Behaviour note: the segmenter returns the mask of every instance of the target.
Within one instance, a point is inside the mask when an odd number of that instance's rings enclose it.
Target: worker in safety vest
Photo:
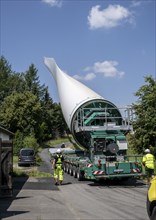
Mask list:
[[[61,185],[63,180],[63,172],[64,174],[63,168],[64,158],[62,154],[60,149],[58,149],[57,152],[56,156],[55,156],[53,161],[52,168],[54,169],[54,173],[55,185],[58,185],[58,180],[60,185]]]
[[[146,149],[145,151],[145,155],[143,157],[142,163],[145,167],[146,174],[147,176],[147,180],[149,184],[151,178],[154,174],[154,162],[155,160],[153,155],[151,154],[149,149]]]

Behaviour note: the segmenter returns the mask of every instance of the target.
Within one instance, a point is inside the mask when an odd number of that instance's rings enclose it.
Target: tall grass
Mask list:
[[[48,147],[53,147],[54,145],[58,145],[64,143],[69,142],[69,138],[67,137],[65,138],[61,138],[53,140],[50,140],[45,143]]]

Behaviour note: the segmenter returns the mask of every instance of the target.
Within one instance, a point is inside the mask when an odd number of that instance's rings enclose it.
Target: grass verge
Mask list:
[[[14,168],[13,171],[13,176],[16,177],[23,177],[27,176],[32,177],[52,177],[52,174],[43,172],[36,171],[35,169],[33,170],[34,169],[30,170],[23,170],[18,168]]]
[[[52,177],[52,174],[44,172],[39,172],[38,169],[37,170],[39,164],[41,164],[43,162],[37,153],[36,157],[36,161],[38,165],[37,166],[24,167],[19,167],[18,164],[18,156],[13,156],[13,176],[16,177],[24,177],[26,176],[29,177],[27,176],[32,177]]]

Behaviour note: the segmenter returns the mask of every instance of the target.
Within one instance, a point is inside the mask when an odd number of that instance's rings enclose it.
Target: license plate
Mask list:
[[[105,167],[115,167],[115,163],[109,163],[105,165],[107,166]]]
[[[117,173],[123,172],[123,169],[115,169],[114,172]]]

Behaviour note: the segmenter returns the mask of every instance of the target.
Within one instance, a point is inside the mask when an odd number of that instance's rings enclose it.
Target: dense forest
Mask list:
[[[2,56],[0,58],[0,126],[1,126],[9,130],[15,134],[14,141],[14,155],[18,152],[21,147],[30,146],[37,149],[39,145],[45,141],[59,137],[62,137],[69,131],[63,117],[59,103],[54,103],[48,92],[48,87],[40,84],[37,70],[34,64],[31,64],[26,72],[20,73],[13,71],[8,61]],[[135,119],[132,123],[134,132],[128,135],[129,146],[133,148],[136,153],[143,153],[145,148],[150,148],[152,152],[156,155],[156,80],[151,76],[145,76],[145,85],[142,85],[134,95],[138,97],[138,101],[132,104],[135,114]]]
[[[36,148],[42,143],[50,139],[54,139],[58,137],[63,137],[67,130],[67,126],[65,122],[61,111],[60,104],[54,103],[52,99],[49,94],[48,89],[45,85],[41,85],[39,79],[38,75],[38,71],[33,63],[31,64],[26,72],[22,73],[18,73],[12,70],[12,68],[8,61],[2,55],[0,58],[0,117],[0,126],[1,126],[9,130],[15,134],[14,143],[14,154],[18,154],[17,153],[21,147],[27,145],[27,146],[31,145],[32,147]]]

